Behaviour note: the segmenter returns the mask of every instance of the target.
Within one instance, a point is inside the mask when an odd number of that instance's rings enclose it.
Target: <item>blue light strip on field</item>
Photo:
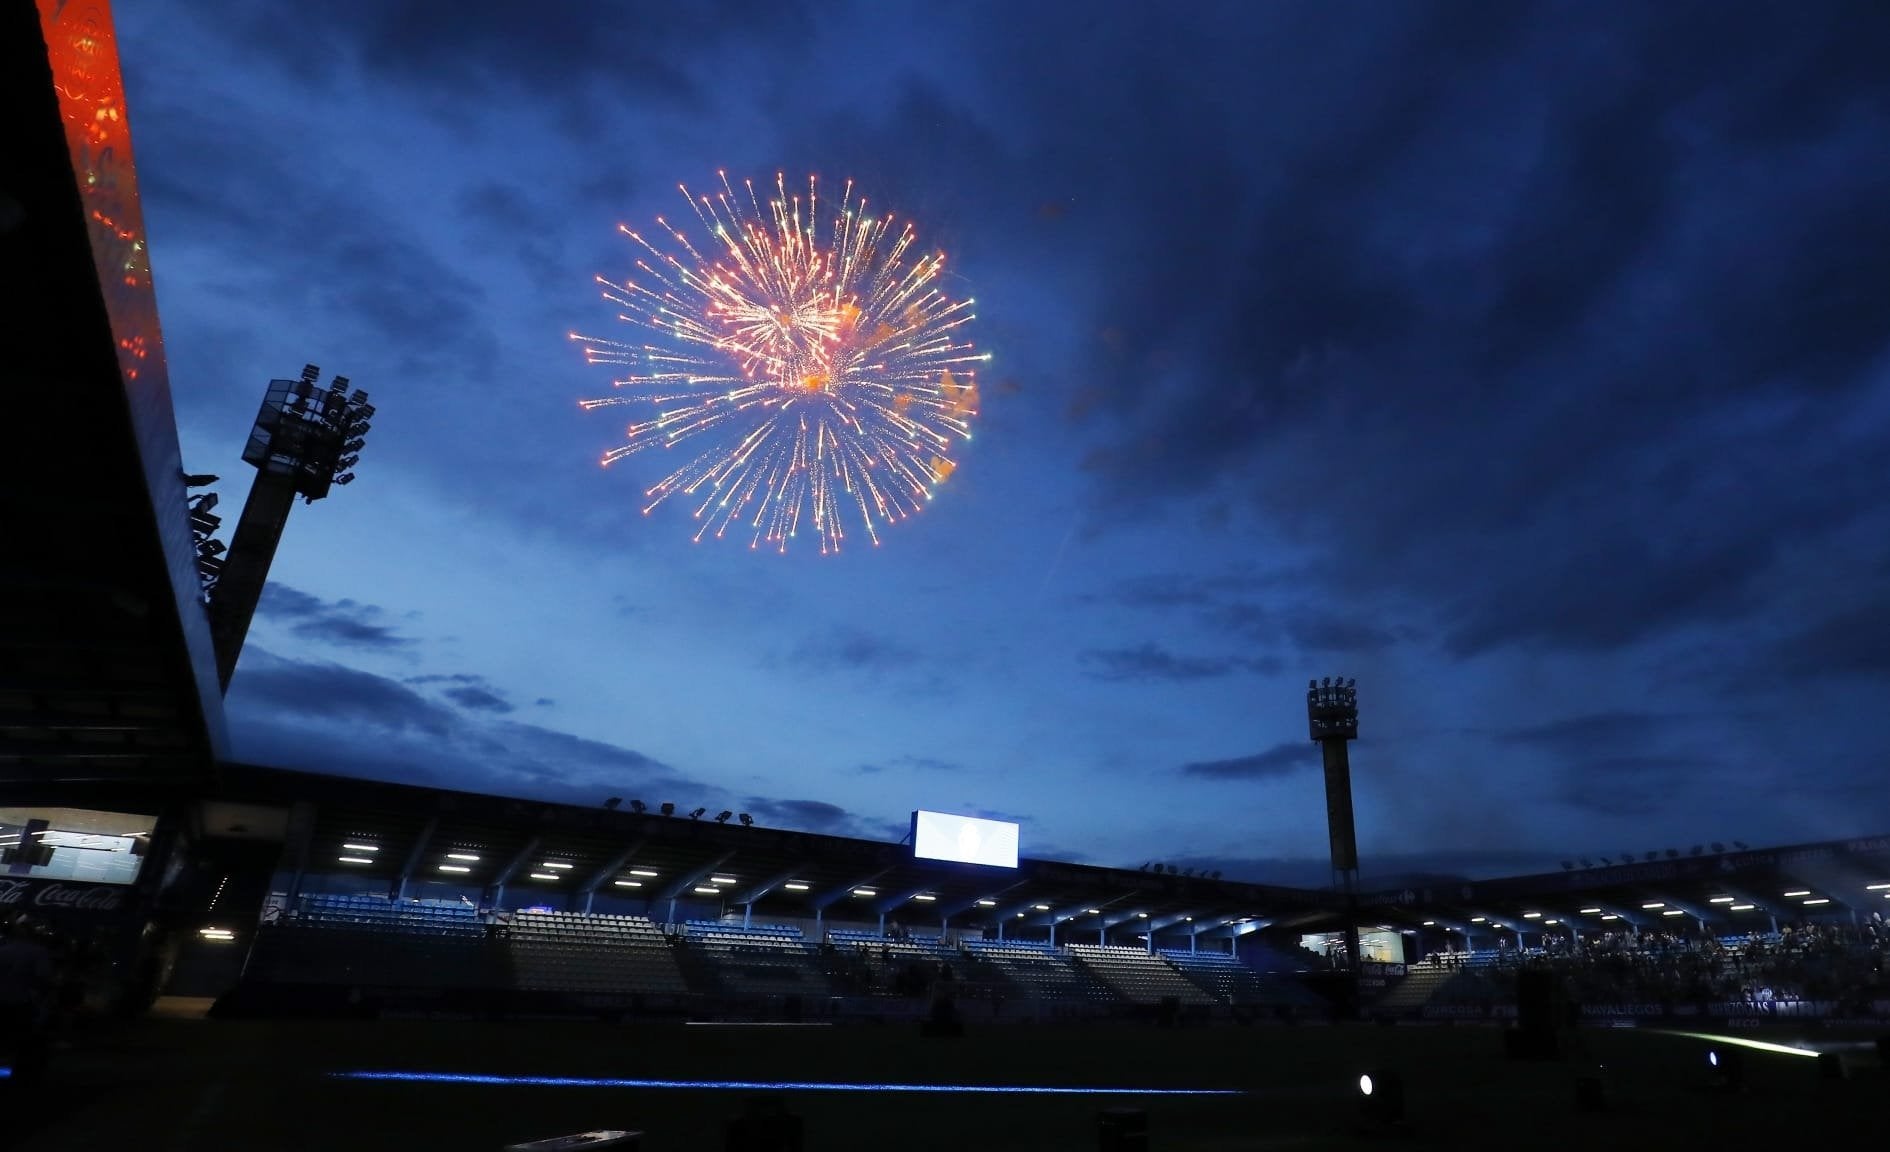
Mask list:
[[[945,1093],[1063,1095],[1182,1096],[1243,1096],[1243,1090],[1150,1088],[950,1085],[926,1084],[715,1080],[677,1080],[583,1077],[519,1076],[433,1072],[380,1071],[331,1072],[334,1078],[363,1081],[468,1084],[490,1086],[504,1086],[700,1090]]]
[[[12,1068],[8,1066],[0,1066],[0,1079],[9,1079],[12,1075]]]

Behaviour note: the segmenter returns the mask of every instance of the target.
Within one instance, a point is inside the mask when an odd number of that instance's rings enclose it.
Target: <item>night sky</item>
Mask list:
[[[1285,882],[1325,877],[1322,786],[1303,711],[1309,676],[1356,676],[1363,720],[1353,765],[1366,880],[1419,869],[1485,875],[1713,841],[1782,842],[1890,831],[1890,6],[1818,4],[968,3],[256,3],[117,5],[139,172],[187,466],[218,474],[230,525],[252,475],[238,457],[265,383],[314,362],[368,390],[379,410],[356,484],[294,514],[227,704],[237,756],[252,762],[591,804],[610,796],[750,811],[765,825],[897,838],[914,806],[1021,819],[1024,854],[1128,866],[1155,859]],[[627,410],[579,411],[610,386],[566,334],[620,334],[592,279],[632,272],[619,226],[685,211],[676,184],[709,185],[720,167],[734,176],[849,179],[951,256],[952,290],[978,298],[977,342],[992,352],[975,439],[925,514],[835,558],[691,541],[688,508],[638,509],[662,459],[600,467]]]

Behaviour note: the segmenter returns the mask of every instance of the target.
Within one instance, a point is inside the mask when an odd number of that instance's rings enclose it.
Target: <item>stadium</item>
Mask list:
[[[210,511],[180,459],[124,119],[109,15],[43,0],[5,6],[6,155],[20,159],[4,244],[34,283],[2,338],[17,377],[15,450],[4,457],[6,537],[33,545],[0,565],[0,909],[59,958],[55,1030],[33,1041],[11,1016],[6,1141],[21,1148],[495,1149],[579,1133],[603,1133],[565,1147],[785,1149],[1238,1149],[1518,1142],[1532,1148],[1773,1146],[1789,1140],[1881,1138],[1890,1016],[1890,836],[1765,847],[1708,843],[1500,879],[1359,889],[1345,746],[1359,723],[1353,686],[1326,680],[1308,688],[1309,735],[1324,749],[1335,885],[1318,889],[1265,885],[1161,865],[1119,869],[1037,858],[1016,824],[919,809],[900,843],[784,829],[680,795],[608,796],[577,806],[245,764],[231,758],[221,700],[293,496],[317,499],[346,474],[373,407],[315,372],[270,384],[251,447],[260,480],[231,549],[205,549]],[[30,493],[56,484],[65,506],[51,517]]]

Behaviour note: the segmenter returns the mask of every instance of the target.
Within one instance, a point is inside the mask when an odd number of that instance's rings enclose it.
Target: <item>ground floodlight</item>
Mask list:
[[[1707,1052],[1707,1063],[1713,1079],[1713,1085],[1722,1090],[1736,1092],[1744,1089],[1744,1069],[1743,1060],[1738,1052],[1730,1049],[1712,1049]]]
[[[700,820],[706,814],[707,809],[703,807],[699,807],[690,813],[691,820]]]
[[[754,819],[749,813],[743,812],[738,815],[739,823],[744,827],[752,827],[754,823]]]
[[[724,810],[715,817],[716,823],[726,824],[734,815],[732,811]]]
[[[1368,1121],[1381,1124],[1397,1123],[1404,1118],[1404,1091],[1401,1078],[1394,1070],[1380,1069],[1360,1076],[1358,1080],[1362,1112]]]
[[[639,799],[634,799],[630,802],[632,811],[637,814],[644,814],[647,810],[647,806],[645,802]]]
[[[675,814],[676,808],[675,804],[671,802],[663,802],[660,807],[660,814],[665,817],[671,817]]]

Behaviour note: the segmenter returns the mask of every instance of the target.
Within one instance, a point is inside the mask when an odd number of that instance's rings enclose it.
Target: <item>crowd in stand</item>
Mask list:
[[[1788,1011],[1801,1003],[1818,1003],[1861,1012],[1890,997],[1890,925],[1879,912],[1856,926],[1822,923],[1789,924],[1779,932],[1727,938],[1670,932],[1628,930],[1579,939],[1548,935],[1544,947],[1522,950],[1501,948],[1494,957],[1449,953],[1431,957],[1430,963],[1451,967],[1480,966],[1500,994],[1508,992],[1516,970],[1542,967],[1563,974],[1571,996],[1586,1003],[1660,1003],[1743,1004],[1760,1011]]]

